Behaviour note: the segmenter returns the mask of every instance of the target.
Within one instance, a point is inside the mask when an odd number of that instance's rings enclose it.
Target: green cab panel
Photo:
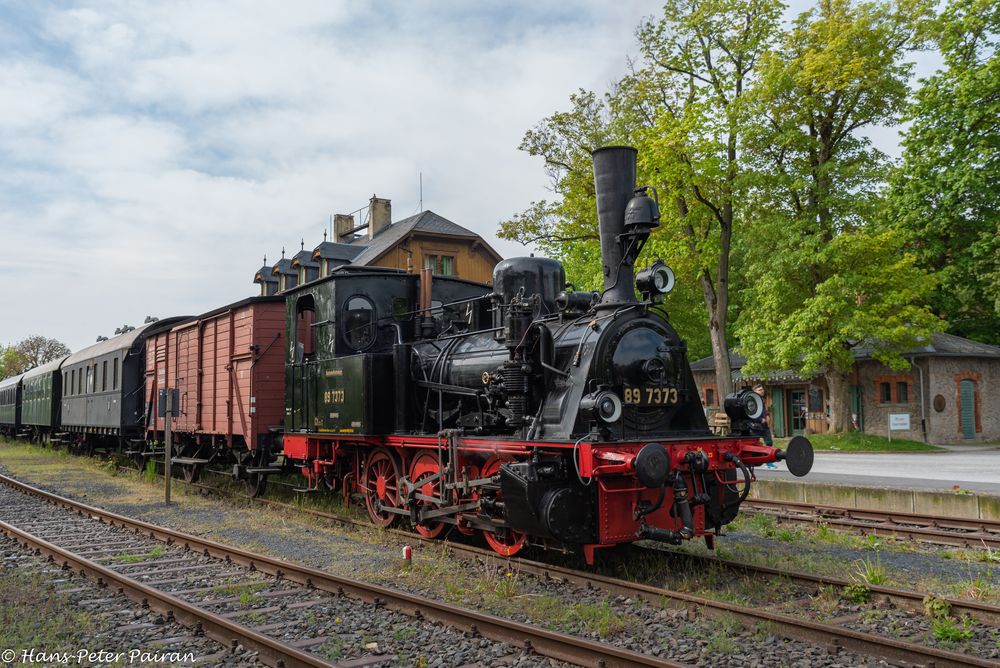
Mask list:
[[[385,379],[392,377],[392,354],[359,354],[325,360],[296,367],[299,382],[304,382],[302,395],[305,401],[299,404],[309,414],[297,416],[299,420],[308,420],[308,430],[312,432],[343,435],[388,433],[391,429],[394,414],[393,387],[386,387]]]

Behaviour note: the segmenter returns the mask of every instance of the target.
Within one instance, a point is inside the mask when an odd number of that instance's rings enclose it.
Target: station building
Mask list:
[[[904,371],[893,371],[872,357],[872,349],[859,346],[853,349],[855,363],[851,385],[851,410],[856,430],[886,436],[893,422],[892,436],[931,443],[1000,440],[1000,348],[947,334],[935,334],[927,344],[904,353],[912,367]],[[731,350],[729,354],[734,387],[739,388],[763,384],[775,437],[824,432],[828,430],[829,394],[824,377],[803,378],[790,371],[777,370],[762,374],[743,374],[746,358]],[[713,357],[694,361],[692,368],[701,399],[710,417],[721,410],[723,400],[716,391]]]
[[[368,207],[351,214],[336,214],[332,220],[333,234],[331,240],[324,231],[324,240],[310,251],[302,240],[299,253],[287,259],[283,249],[279,261],[270,266],[265,257],[263,266],[256,272],[253,282],[260,285],[260,295],[271,295],[331,274],[339,267],[346,265],[393,268],[411,272],[430,269],[434,274],[452,276],[487,284],[492,282],[493,269],[503,258],[479,235],[430,210],[426,210],[396,222],[391,222],[391,201],[372,195]]]

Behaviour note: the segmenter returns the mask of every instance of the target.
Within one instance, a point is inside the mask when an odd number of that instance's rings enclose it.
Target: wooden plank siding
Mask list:
[[[147,347],[147,390],[150,400],[155,400],[155,390],[165,387],[175,387],[179,391],[180,407],[172,429],[179,434],[244,439],[250,447],[255,447],[259,436],[281,425],[284,414],[284,301],[249,301],[215,312],[156,336]],[[163,432],[164,419],[153,416],[148,426],[149,431]]]
[[[474,239],[419,233],[407,236],[381,256],[368,264],[374,266],[419,271],[423,268],[425,255],[448,255],[455,258],[454,275],[460,278],[491,285],[494,267],[501,259],[478,239]]]

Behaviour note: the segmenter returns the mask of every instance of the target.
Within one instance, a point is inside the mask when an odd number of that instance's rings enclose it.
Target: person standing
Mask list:
[[[764,409],[761,418],[761,436],[766,446],[773,446],[773,439],[769,423],[770,419],[765,397],[765,391],[763,385],[758,384],[753,387],[753,391],[760,396]],[[766,468],[776,468],[776,465],[772,462],[768,462]]]

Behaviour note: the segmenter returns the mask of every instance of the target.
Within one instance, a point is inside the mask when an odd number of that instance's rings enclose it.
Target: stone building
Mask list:
[[[856,361],[851,383],[851,408],[856,428],[867,433],[889,435],[890,420],[893,424],[892,436],[934,443],[969,441],[990,441],[1000,439],[1000,348],[947,334],[936,334],[928,344],[904,353],[911,363],[911,368],[897,373],[871,357],[871,349],[858,346],[853,351]],[[756,376],[742,374],[745,358],[731,350],[730,357],[735,388],[763,383],[775,437],[824,432],[828,429],[829,395],[824,377],[802,378],[792,372],[779,370]],[[721,409],[721,399],[716,393],[713,359],[709,357],[693,363],[692,368],[702,401],[710,414]]]

